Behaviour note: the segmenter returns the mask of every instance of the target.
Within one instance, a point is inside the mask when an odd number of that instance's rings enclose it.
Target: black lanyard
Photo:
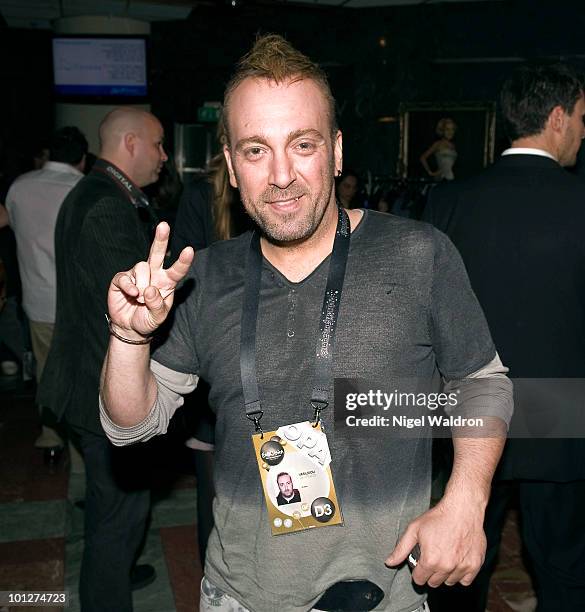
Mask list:
[[[158,217],[150,204],[146,194],[138,187],[120,170],[117,167],[103,159],[99,159],[95,161],[92,172],[97,172],[106,175],[128,198],[137,211],[141,221],[147,225],[153,234],[159,221]]]
[[[101,173],[107,175],[127,196],[136,208],[141,208],[150,209],[150,204],[146,195],[120,170],[112,164],[101,159],[95,161],[92,171]]]
[[[333,348],[347,261],[349,252],[351,228],[349,218],[345,210],[339,207],[336,232],[330,260],[328,276],[321,314],[315,359],[315,380],[310,403],[314,411],[314,427],[320,422],[320,413],[329,405],[329,388],[333,365]],[[255,231],[251,237],[246,266],[246,279],[241,319],[240,366],[246,417],[254,422],[256,432],[262,433],[260,423],[263,413],[259,397],[256,363],[256,336],[262,272],[262,256],[259,231]]]

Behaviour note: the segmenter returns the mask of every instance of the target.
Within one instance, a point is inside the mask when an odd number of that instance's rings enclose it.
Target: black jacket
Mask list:
[[[565,170],[552,159],[535,155],[503,156],[497,163],[472,179],[437,187],[431,194],[424,218],[448,234],[462,255],[474,290],[483,308],[498,352],[513,378],[585,378],[585,242],[582,237],[585,226],[585,183]],[[585,477],[585,442],[574,440],[510,440],[501,465],[500,476],[506,478],[530,478],[561,481]]]
[[[89,175],[83,178],[66,197],[58,217],[55,232],[55,252],[57,279],[57,303],[55,328],[51,347],[39,389],[37,400],[41,405],[47,406],[60,418],[65,418],[69,424],[104,436],[99,419],[98,399],[100,374],[109,339],[109,333],[106,321],[108,287],[114,275],[118,272],[130,269],[138,262],[147,258],[154,219],[151,211],[139,205],[146,200],[141,191],[126,177],[120,173],[130,190],[108,170],[108,164],[98,159]]]
[[[276,498],[278,506],[285,505],[300,502],[301,500],[300,494],[297,489],[293,489],[293,495],[289,501],[283,495],[280,491]]]

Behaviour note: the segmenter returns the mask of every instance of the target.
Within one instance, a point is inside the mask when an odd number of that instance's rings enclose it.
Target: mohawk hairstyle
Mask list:
[[[332,136],[338,131],[335,113],[335,101],[331,92],[327,77],[322,69],[308,57],[296,49],[280,35],[268,34],[257,38],[251,50],[240,59],[235,72],[226,86],[224,97],[224,109],[222,115],[223,129],[229,143],[228,119],[230,100],[235,89],[247,78],[267,79],[278,84],[288,81],[293,82],[308,79],[316,83],[325,96],[328,107],[329,122]]]

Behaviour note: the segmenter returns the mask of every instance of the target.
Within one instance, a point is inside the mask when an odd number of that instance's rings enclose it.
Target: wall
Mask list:
[[[502,82],[517,63],[513,58],[569,57],[574,63],[582,64],[585,56],[585,6],[582,1],[506,0],[492,2],[435,4],[379,9],[352,10],[294,7],[247,9],[196,9],[188,21],[153,24],[153,45],[155,60],[153,109],[169,122],[175,117],[182,122],[195,121],[197,107],[206,100],[221,99],[223,88],[237,58],[250,46],[257,31],[281,33],[306,53],[321,63],[329,74],[343,130],[346,163],[361,170],[370,169],[378,173],[394,172],[398,152],[399,128],[397,123],[380,124],[376,119],[385,115],[396,116],[401,102],[416,101],[494,101]],[[380,37],[387,39],[385,48],[379,45]],[[460,63],[444,63],[455,59],[464,60]],[[500,149],[504,144],[499,133]]]
[[[50,32],[13,29],[0,29],[0,158],[13,150],[19,158],[25,157],[37,142],[45,140],[49,137],[52,125],[53,103],[51,95],[52,74]]]
[[[222,3],[215,7],[198,6],[189,20],[152,24],[152,108],[165,124],[167,135],[171,139],[173,122],[196,122],[196,110],[205,100],[219,100],[236,60],[251,44],[257,31],[281,33],[306,53],[320,62],[329,75],[338,104],[340,122],[344,132],[346,164],[361,170],[369,169],[379,173],[392,173],[396,166],[399,130],[397,123],[379,124],[378,116],[396,116],[402,101],[472,101],[495,100],[501,83],[516,64],[512,58],[565,57],[582,66],[585,55],[585,4],[576,0],[506,0],[490,2],[456,3],[359,10],[274,5],[258,7],[244,5],[236,10]],[[1,107],[4,120],[0,132],[23,133],[26,137],[51,131],[52,123],[50,40],[49,33],[6,30],[0,33],[0,81],[2,85]],[[379,46],[380,37],[386,38],[386,47]],[[444,63],[457,58],[462,63]]]

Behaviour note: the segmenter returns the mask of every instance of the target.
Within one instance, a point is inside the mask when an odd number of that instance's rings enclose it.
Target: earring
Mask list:
[[[339,169],[338,168],[336,176],[339,177],[342,175],[342,171]]]

